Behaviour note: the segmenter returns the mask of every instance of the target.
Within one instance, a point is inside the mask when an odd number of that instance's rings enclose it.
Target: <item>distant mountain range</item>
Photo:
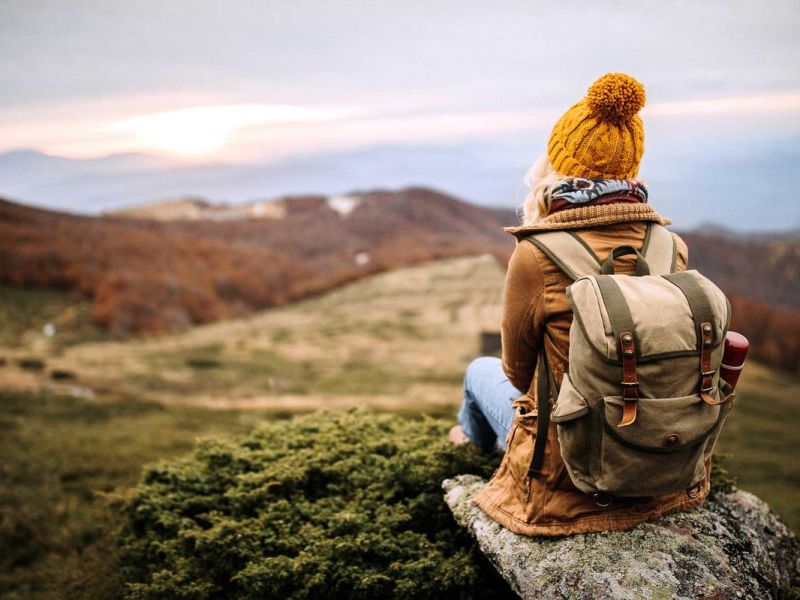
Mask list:
[[[168,198],[203,197],[215,203],[240,203],[273,198],[281,195],[344,194],[357,190],[414,186],[432,187],[482,205],[512,209],[522,202],[525,192],[521,177],[542,149],[520,140],[471,142],[448,146],[424,145],[389,145],[292,157],[254,164],[189,163],[141,154],[124,154],[95,159],[77,160],[49,156],[29,149],[0,154],[0,196],[53,209],[93,214]],[[648,182],[651,203],[684,231],[708,222],[737,231],[771,232],[800,229],[800,205],[795,196],[794,174],[800,159],[800,138],[748,139],[740,144],[723,144],[710,138],[690,145],[662,138],[648,146],[640,175]]]
[[[526,167],[524,154],[510,168],[469,147],[443,148],[403,146],[376,148],[281,159],[261,164],[187,163],[141,154],[124,154],[95,159],[66,159],[28,150],[0,154],[0,196],[44,207],[86,214],[93,214],[169,198],[202,197],[221,203],[239,203],[285,195],[307,195],[313,193],[342,194],[354,189],[394,188],[434,183],[436,187],[475,201],[512,206],[518,196],[521,202],[521,176]]]
[[[505,261],[513,248],[513,239],[500,229],[506,222],[500,214],[421,187],[392,192],[378,191],[331,197],[315,196],[286,197],[271,203],[254,203],[241,207],[215,206],[199,199],[170,202],[129,209],[98,217],[82,216],[0,201],[0,281],[11,285],[73,289],[94,300],[94,321],[118,334],[167,331],[249,312],[304,297],[375,272],[437,258],[490,253]]]
[[[286,200],[255,201],[242,204],[227,204],[213,203],[202,198],[190,198],[166,200],[130,207],[106,211],[102,214],[107,216],[140,219],[149,219],[161,221],[198,220],[226,221],[257,218],[282,219],[286,214],[287,204]],[[333,208],[347,213],[347,207],[358,202],[345,196],[329,199],[329,205]]]

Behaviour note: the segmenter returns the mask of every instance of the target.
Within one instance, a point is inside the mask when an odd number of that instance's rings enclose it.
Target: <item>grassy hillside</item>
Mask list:
[[[199,436],[239,434],[263,422],[314,409],[364,405],[387,411],[418,415],[423,411],[454,420],[460,397],[461,376],[468,361],[478,353],[478,332],[498,326],[503,270],[491,257],[446,260],[373,276],[324,295],[267,311],[252,317],[201,326],[181,334],[122,342],[102,338],[80,318],[63,317],[83,314],[87,304],[65,294],[0,290],[0,432],[0,547],[14,549],[1,557],[0,593],[10,597],[107,597],[115,591],[115,550],[108,533],[118,522],[114,498],[138,480],[143,464],[188,452]],[[800,379],[751,362],[743,373],[736,405],[719,444],[741,486],[764,497],[797,529],[800,525],[800,466],[794,459],[800,449],[795,430],[800,416]],[[41,326],[58,321],[57,335],[46,338]]]
[[[31,323],[20,344],[5,349],[11,365],[0,371],[0,386],[45,379],[48,371],[56,370],[74,374],[73,385],[83,385],[95,390],[116,390],[138,398],[168,403],[181,402],[217,407],[314,408],[368,404],[384,408],[421,407],[436,411],[454,404],[464,366],[478,352],[478,335],[482,328],[495,329],[499,322],[503,270],[491,256],[428,263],[420,267],[384,273],[320,296],[263,312],[255,317],[214,323],[175,335],[125,341],[93,341],[90,334],[84,343],[59,344],[60,334],[49,340],[41,334],[42,323]],[[35,355],[47,363],[42,373],[32,373],[16,366],[17,361]],[[8,305],[22,302],[21,296],[5,297]],[[63,336],[78,335],[65,329]],[[15,324],[5,324],[6,329],[19,327]]]
[[[796,433],[800,418],[800,379],[795,375],[773,370],[754,362],[749,362],[741,377],[733,410],[718,443],[718,451],[727,456],[726,463],[732,473],[738,478],[739,486],[760,496],[785,518],[795,531],[800,531],[800,466],[796,458],[800,455],[800,439]]]

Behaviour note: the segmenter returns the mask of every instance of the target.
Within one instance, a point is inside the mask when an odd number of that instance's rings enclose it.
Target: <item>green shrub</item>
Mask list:
[[[468,472],[489,476],[499,459],[482,455],[469,446],[453,447],[446,440],[446,422],[428,419],[417,421],[359,410],[342,413],[316,413],[269,425],[239,441],[212,440],[201,443],[192,457],[150,467],[124,509],[126,524],[120,533],[127,593],[130,598],[472,598],[509,597],[513,596],[463,530],[455,524],[442,498],[441,481],[448,476]]]

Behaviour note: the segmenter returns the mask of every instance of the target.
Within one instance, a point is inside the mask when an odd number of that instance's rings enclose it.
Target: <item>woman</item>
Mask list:
[[[545,230],[569,230],[600,257],[606,257],[614,247],[627,244],[641,249],[649,223],[670,224],[649,205],[646,188],[637,175],[644,148],[643,125],[638,113],[646,101],[643,85],[627,74],[608,73],[593,83],[586,96],[566,111],[553,128],[545,154],[533,166],[526,177],[531,190],[524,203],[523,225],[505,229],[519,240],[508,265],[501,330],[503,358],[481,357],[469,364],[464,381],[464,401],[450,438],[455,442],[470,441],[486,451],[498,447],[506,451],[499,469],[475,501],[491,517],[514,532],[531,535],[558,535],[627,528],[670,511],[698,506],[709,491],[708,477],[699,489],[646,498],[616,499],[610,505],[578,490],[572,483],[562,461],[555,424],[549,422],[541,477],[531,478],[528,473],[537,432],[536,407],[537,355],[543,349],[557,389],[566,370],[572,312],[564,289],[572,282],[540,248],[523,239],[532,233]],[[685,270],[689,251],[676,234],[676,270]],[[627,254],[615,262],[617,273],[633,274],[636,257]],[[549,395],[551,407],[556,400]]]

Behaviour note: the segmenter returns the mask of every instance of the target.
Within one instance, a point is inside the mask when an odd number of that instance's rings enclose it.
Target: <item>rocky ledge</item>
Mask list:
[[[670,599],[795,598],[800,570],[800,545],[791,531],[764,502],[748,492],[714,493],[701,508],[664,517],[627,531],[576,535],[560,538],[541,538],[521,536],[508,531],[486,516],[474,503],[474,497],[486,482],[472,474],[444,480],[445,498],[458,523],[469,529],[483,552],[521,598],[618,599]]]

